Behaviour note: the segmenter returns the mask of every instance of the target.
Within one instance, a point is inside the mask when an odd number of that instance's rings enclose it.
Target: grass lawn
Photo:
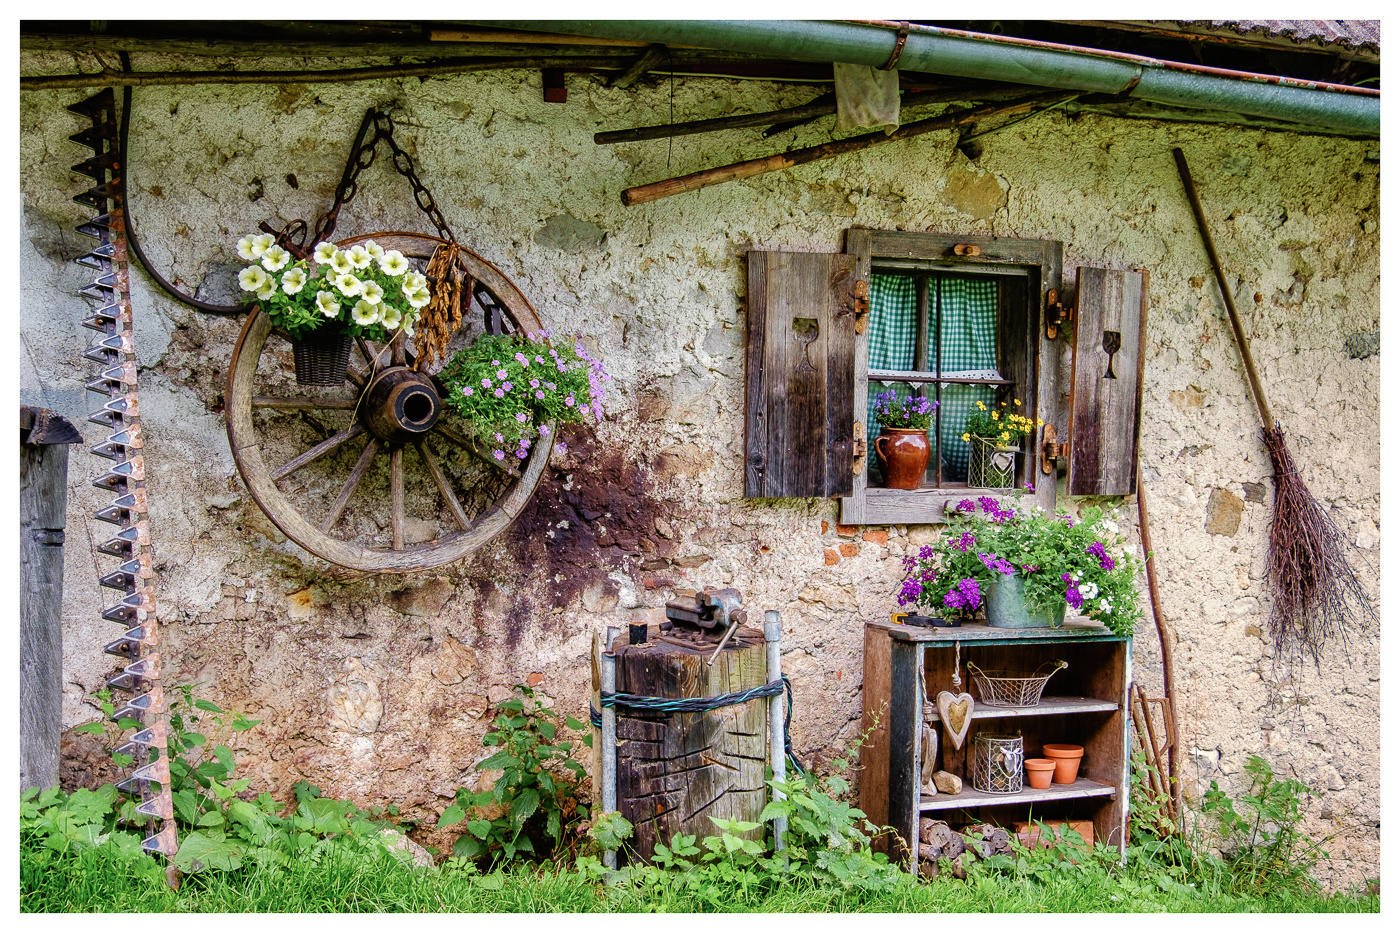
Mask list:
[[[378,858],[327,856],[318,864],[300,860],[278,869],[249,865],[237,870],[188,875],[177,892],[167,888],[155,862],[128,861],[100,848],[62,855],[26,850],[21,853],[21,910],[27,912],[197,912],[201,913],[512,912],[547,913],[629,912],[876,913],[965,912],[1319,912],[1378,913],[1379,897],[1276,895],[1241,896],[1195,889],[1166,879],[1094,871],[1055,874],[1043,881],[992,875],[911,883],[883,892],[848,890],[794,878],[779,883],[753,874],[750,881],[718,881],[704,872],[677,873],[661,885],[595,883],[578,872],[519,869],[509,873],[484,876],[434,868],[411,870],[387,855]]]

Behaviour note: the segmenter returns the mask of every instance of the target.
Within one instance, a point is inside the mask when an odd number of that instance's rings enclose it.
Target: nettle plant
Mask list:
[[[301,339],[317,329],[333,324],[344,333],[384,342],[400,332],[412,337],[414,323],[431,299],[427,278],[414,270],[399,250],[385,250],[371,239],[342,250],[329,242],[318,243],[310,260],[296,260],[268,234],[246,235],[236,244],[239,257],[253,263],[238,274],[241,289],[252,294],[276,327],[285,330],[294,339]]]
[[[1140,562],[1124,549],[1118,527],[1097,508],[1087,508],[1078,520],[1067,514],[1050,516],[1038,507],[1028,510],[1003,506],[996,498],[986,496],[959,501],[956,513],[937,544],[923,546],[915,557],[903,558],[907,576],[898,595],[899,605],[924,607],[947,617],[971,617],[981,605],[985,587],[999,576],[1020,576],[1026,600],[1033,610],[1053,609],[1062,604],[1102,623],[1119,635],[1131,634],[1142,614],[1135,581]]]
[[[600,361],[589,355],[580,339],[553,341],[547,332],[483,336],[470,347],[457,352],[439,374],[448,391],[444,402],[468,422],[473,433],[498,462],[509,463],[526,459],[533,444],[553,442],[549,423],[564,424],[601,420],[604,383],[610,380]]]

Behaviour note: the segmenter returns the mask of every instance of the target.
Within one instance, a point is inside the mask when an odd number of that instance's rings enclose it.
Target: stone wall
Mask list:
[[[1142,467],[1166,615],[1175,631],[1191,798],[1215,782],[1238,795],[1246,756],[1256,752],[1315,788],[1307,829],[1337,835],[1322,877],[1339,889],[1379,874],[1379,630],[1363,625],[1294,681],[1274,666],[1267,630],[1266,558],[1270,466],[1236,350],[1169,153],[1178,144],[1190,156],[1271,402],[1312,489],[1345,531],[1369,594],[1379,600],[1379,201],[1375,143],[1221,127],[1046,114],[989,137],[974,163],[943,133],[629,209],[619,203],[622,188],[828,137],[822,122],[773,145],[749,130],[603,148],[591,139],[601,129],[774,108],[807,100],[811,88],[711,79],[648,80],[625,92],[571,75],[567,105],[543,103],[538,73],[510,73],[350,84],[137,89],[130,138],[130,205],[150,258],[166,277],[214,302],[234,298],[235,240],[262,221],[312,217],[328,205],[360,117],[371,104],[392,110],[400,139],[464,243],[504,269],[554,329],[587,334],[612,372],[607,421],[554,460],[535,499],[516,525],[476,557],[418,576],[367,577],[333,570],[284,539],[248,498],[230,458],[221,413],[224,371],[240,322],[176,304],[137,271],[133,289],[167,676],[264,722],[234,740],[241,765],[257,786],[283,795],[303,777],[331,793],[431,816],[475,773],[488,705],[527,680],[572,715],[585,712],[590,639],[604,623],[659,618],[664,600],[701,585],[737,586],[751,609],[782,611],[785,666],[795,684],[794,744],[800,757],[821,761],[855,739],[861,710],[861,621],[891,612],[905,550],[933,536],[932,526],[845,529],[831,501],[743,499],[744,251],[754,248],[836,251],[850,226],[1060,239],[1069,276],[1081,264],[1150,269],[1152,303],[1142,426]],[[81,125],[64,107],[88,95],[71,90],[21,95],[21,402],[58,409],[98,443],[101,429],[87,423],[83,269],[72,262],[91,242],[73,232],[85,209],[69,200],[84,184],[69,168],[87,154],[66,138]],[[94,718],[84,699],[112,669],[100,646],[112,637],[89,543],[110,529],[89,518],[104,497],[89,484],[106,463],[74,448],[65,596],[66,724]],[[383,157],[341,217],[340,233],[429,228]],[[1136,642],[1136,678],[1160,695],[1158,639],[1148,622]],[[20,66],[28,74],[92,70],[96,63],[69,55],[25,53]],[[214,68],[216,62],[149,59],[141,67]],[[1125,529],[1137,525],[1132,502],[1109,501]]]

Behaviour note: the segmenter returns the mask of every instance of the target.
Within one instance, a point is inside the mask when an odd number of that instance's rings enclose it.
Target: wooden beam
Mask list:
[[[670,56],[667,47],[662,44],[655,44],[648,47],[645,53],[641,56],[622,74],[614,78],[609,82],[609,86],[624,89],[629,87],[643,76],[668,60]]]

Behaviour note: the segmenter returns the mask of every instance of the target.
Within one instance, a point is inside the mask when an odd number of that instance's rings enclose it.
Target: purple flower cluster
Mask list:
[[[927,428],[931,413],[939,406],[938,402],[920,396],[897,397],[895,389],[891,389],[877,396],[874,412],[876,420],[881,426],[897,428]]]
[[[949,608],[956,609],[975,610],[980,603],[981,597],[979,586],[975,579],[964,578],[948,591],[943,598],[944,605]]]
[[[977,506],[971,499],[963,499],[958,502],[956,506],[957,510],[968,513],[975,513]]]
[[[926,566],[921,569],[918,568],[918,563],[914,558],[906,556],[903,560],[903,569],[909,574],[902,584],[901,589],[897,597],[899,605],[903,606],[916,602],[923,592],[926,585],[933,583],[937,576],[937,571],[931,566]],[[925,561],[932,557],[932,549],[926,545],[920,552],[920,558]]]
[[[1116,565],[1115,560],[1107,555],[1105,547],[1102,543],[1096,541],[1086,549],[1086,552],[1099,560],[1100,567],[1104,570],[1113,570]]]
[[[1083,596],[1079,591],[1077,583],[1071,575],[1066,572],[1061,575],[1061,580],[1067,584],[1067,588],[1065,598],[1066,602],[1069,606],[1077,611],[1081,609],[1085,601]]]
[[[965,553],[970,548],[976,544],[976,537],[970,532],[963,532],[961,536],[955,541],[949,543],[950,547]]]
[[[1004,523],[1013,519],[1015,514],[1013,509],[1002,509],[999,502],[995,498],[988,496],[982,496],[977,500],[984,513],[988,515],[994,523]]]
[[[1014,575],[1016,570],[1011,564],[994,554],[988,554],[979,552],[978,556],[986,567],[993,572],[999,572],[1005,575]]]

